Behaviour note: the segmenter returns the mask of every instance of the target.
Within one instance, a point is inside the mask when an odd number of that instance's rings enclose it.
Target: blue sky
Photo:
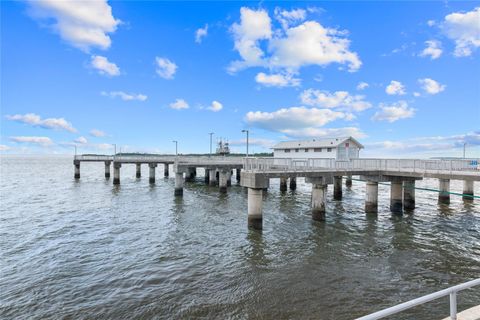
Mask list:
[[[244,129],[249,129],[253,151],[261,152],[280,140],[353,135],[365,145],[364,156],[412,157],[462,156],[463,144],[467,142],[467,156],[480,156],[480,2],[243,2],[216,2],[56,1],[1,1],[1,132],[0,149],[2,153],[72,153],[76,144],[79,152],[111,153],[113,143],[127,151],[173,153],[173,140],[179,140],[179,152],[209,152],[209,131],[232,142],[233,151],[244,151]]]

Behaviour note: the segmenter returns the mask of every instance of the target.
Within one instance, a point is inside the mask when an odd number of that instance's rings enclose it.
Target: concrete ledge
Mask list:
[[[458,313],[457,316],[457,320],[480,320],[480,305],[473,307]],[[443,319],[441,320],[449,320],[452,318],[448,317]]]
[[[260,189],[264,189],[269,187],[269,177],[262,174],[250,172],[241,172],[241,186],[251,188]]]

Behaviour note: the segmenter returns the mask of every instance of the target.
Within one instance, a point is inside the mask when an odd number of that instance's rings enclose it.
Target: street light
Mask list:
[[[75,157],[77,154],[77,145],[74,145],[75,151]]]
[[[214,133],[215,132],[211,132],[209,133],[210,137],[210,158],[212,154],[212,137]]]
[[[175,143],[176,156],[178,156],[178,141],[175,140],[171,141]]]
[[[466,141],[463,145],[463,158],[466,158],[466,143],[467,145]]]
[[[114,147],[114,155],[116,155],[116,144],[112,144]]]
[[[249,130],[244,129],[243,131],[242,129],[242,133],[246,133],[246,157],[250,156],[249,155]]]

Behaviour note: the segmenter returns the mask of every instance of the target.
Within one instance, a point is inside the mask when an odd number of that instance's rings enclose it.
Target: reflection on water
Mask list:
[[[73,167],[70,158],[35,158],[3,157],[1,163],[0,194],[1,198],[0,229],[0,318],[13,319],[73,318],[92,319],[148,318],[161,319],[184,318],[282,319],[287,318],[350,319],[480,276],[480,201],[466,201],[452,195],[450,205],[437,204],[438,194],[417,190],[416,209],[403,215],[389,213],[389,186],[379,185],[379,215],[363,213],[365,184],[354,180],[352,188],[344,188],[343,201],[334,201],[329,187],[326,222],[312,221],[310,211],[311,185],[297,178],[297,191],[279,192],[279,179],[272,179],[270,189],[263,194],[264,230],[247,230],[247,192],[234,181],[227,194],[219,194],[218,188],[205,185],[201,169],[195,182],[185,184],[184,197],[173,197],[174,178],[160,178],[163,173],[158,167],[155,185],[148,184],[148,176],[136,179],[134,165],[122,165],[120,186],[112,186],[112,180],[105,180],[103,163],[82,163],[81,180],[73,180]],[[448,315],[448,304],[441,300],[399,315],[395,319],[439,319]],[[479,303],[480,292],[478,288],[459,295],[459,310]],[[436,187],[438,181],[428,180],[416,182],[419,187]],[[452,191],[461,192],[461,181],[451,181]],[[478,182],[475,194],[480,194]]]

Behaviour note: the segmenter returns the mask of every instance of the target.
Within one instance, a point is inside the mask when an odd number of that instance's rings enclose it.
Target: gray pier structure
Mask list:
[[[405,211],[410,212],[415,209],[415,181],[425,178],[438,178],[438,204],[450,204],[450,180],[464,180],[463,200],[470,201],[474,199],[474,181],[480,181],[480,172],[479,161],[470,159],[446,160],[392,159],[352,159],[348,161],[340,161],[333,159],[305,159],[234,157],[217,156],[133,155],[75,155],[74,162],[74,179],[80,179],[80,162],[105,162],[105,179],[110,179],[110,165],[113,164],[114,174],[113,184],[120,185],[120,171],[123,164],[136,164],[136,177],[140,179],[142,163],[149,166],[149,183],[155,183],[155,173],[158,165],[163,165],[165,178],[169,176],[169,165],[173,168],[175,180],[174,196],[183,196],[184,183],[195,180],[197,168],[205,168],[205,184],[218,185],[219,193],[226,193],[231,183],[233,173],[240,185],[248,189],[248,209],[247,216],[248,226],[254,229],[262,229],[263,221],[263,193],[267,191],[270,185],[270,179],[280,179],[280,191],[285,192],[288,185],[292,191],[296,189],[296,181],[298,177],[303,177],[307,183],[312,183],[311,200],[311,208],[312,220],[325,221],[328,184],[333,186],[333,199],[338,201],[342,199],[342,187],[344,178],[346,188],[352,188],[352,176],[357,176],[361,180],[366,182],[365,204],[365,213],[376,214],[378,210],[378,183],[390,182],[390,209],[392,213],[401,214]]]

